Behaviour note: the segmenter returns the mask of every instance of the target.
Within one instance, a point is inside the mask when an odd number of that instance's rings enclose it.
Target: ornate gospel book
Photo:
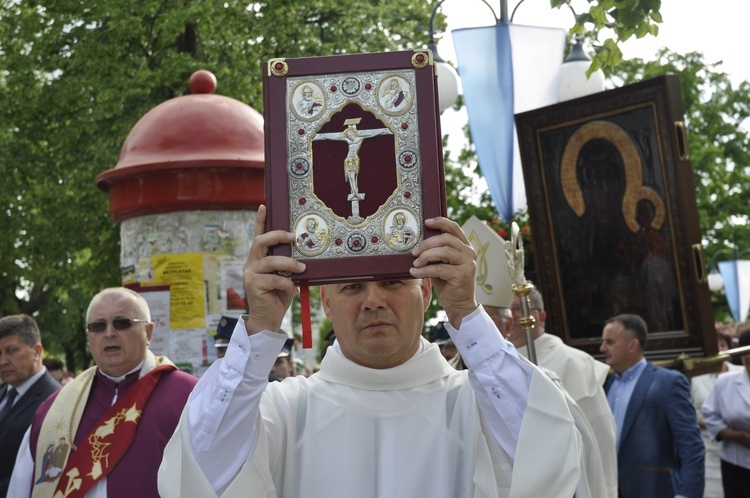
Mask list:
[[[408,278],[412,261],[411,250],[422,240],[437,233],[424,227],[424,219],[446,214],[442,148],[437,103],[436,70],[429,50],[417,50],[290,59],[271,59],[264,66],[265,167],[269,230],[283,229],[296,234],[295,243],[273,248],[273,253],[290,256],[306,263],[307,271],[292,278],[314,284],[371,279]]]
[[[668,75],[516,115],[516,119],[532,232],[532,245],[540,287],[546,303],[548,331],[561,336],[566,343],[598,356],[604,321],[622,312],[642,315],[650,329],[646,354],[651,358],[673,358],[682,352],[692,357],[716,353],[717,348],[700,229],[693,176],[690,162],[678,76]]]

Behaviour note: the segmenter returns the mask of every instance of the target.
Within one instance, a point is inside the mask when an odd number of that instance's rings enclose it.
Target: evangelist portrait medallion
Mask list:
[[[296,117],[305,121],[313,120],[321,114],[326,105],[326,96],[322,88],[317,82],[310,80],[303,80],[297,84],[291,93],[290,103],[290,107],[293,113]]]

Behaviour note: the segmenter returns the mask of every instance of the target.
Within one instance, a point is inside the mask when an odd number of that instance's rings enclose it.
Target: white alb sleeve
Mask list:
[[[199,380],[188,400],[188,417],[193,455],[217,494],[227,487],[249,457],[253,446],[261,396],[268,383],[268,376],[287,338],[286,334],[266,331],[248,336],[243,318],[237,322],[224,358],[216,361]]]
[[[469,370],[469,380],[476,393],[479,407],[496,441],[509,456],[514,460],[524,412],[526,408],[534,367],[519,356],[514,346],[503,338],[494,323],[481,306],[476,310],[464,318],[458,331],[446,322],[446,327]]]

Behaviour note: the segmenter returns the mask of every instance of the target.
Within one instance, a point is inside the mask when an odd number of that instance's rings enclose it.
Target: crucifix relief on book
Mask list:
[[[434,70],[429,50],[293,59],[272,59],[268,63],[264,80],[266,134],[266,193],[269,206],[269,229],[285,229],[295,234],[295,243],[274,249],[275,253],[289,255],[306,263],[309,271],[301,279],[319,283],[364,277],[373,278],[407,276],[411,261],[410,251],[423,239],[436,234],[424,227],[424,218],[445,215],[445,196]]]
[[[346,198],[352,205],[352,214],[347,219],[350,223],[357,224],[365,220],[359,215],[359,202],[365,200],[365,194],[359,191],[358,183],[358,178],[360,170],[360,164],[359,151],[363,143],[367,138],[386,134],[393,134],[388,128],[384,128],[360,131],[357,129],[357,125],[361,120],[361,118],[351,118],[344,121],[345,129],[339,133],[319,133],[312,140],[337,140],[346,142],[348,148],[348,152],[344,160],[343,168],[344,172],[344,180],[349,183],[350,193]]]

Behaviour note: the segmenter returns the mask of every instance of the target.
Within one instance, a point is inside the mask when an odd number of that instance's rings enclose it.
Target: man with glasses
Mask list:
[[[566,400],[583,440],[584,448],[581,464],[582,477],[576,492],[576,497],[617,498],[617,469],[615,457],[615,426],[602,387],[608,368],[603,364],[599,365],[591,356],[565,345],[558,337],[544,333],[544,321],[546,316],[541,295],[535,287],[530,296],[532,312],[536,320],[536,327],[533,332],[537,349],[537,364],[566,395]],[[513,292],[506,249],[506,241],[485,223],[472,216],[462,227],[477,253],[477,275],[475,281],[475,296],[504,338],[512,342],[523,356],[527,357],[525,331],[518,325],[521,318],[519,297]]]
[[[0,317],[0,377],[5,384],[0,387],[0,498],[5,497],[14,465],[16,454],[21,443],[24,432],[28,429],[37,408],[48,396],[61,387],[43,365],[41,356],[43,350],[39,328],[33,317],[23,314]]]
[[[10,484],[9,496],[19,497],[38,496],[84,496],[102,498],[131,497],[157,497],[157,472],[164,447],[177,425],[183,407],[197,379],[189,374],[179,371],[168,358],[155,356],[148,349],[154,327],[147,302],[137,293],[127,288],[109,288],[98,293],[91,301],[86,316],[89,347],[96,366],[85,371],[40,405],[29,430],[24,437]]]

